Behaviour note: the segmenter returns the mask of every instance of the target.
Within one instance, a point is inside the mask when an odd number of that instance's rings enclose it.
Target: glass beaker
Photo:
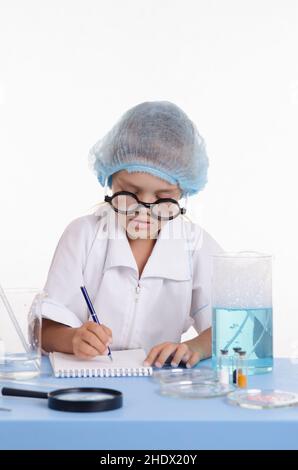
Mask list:
[[[26,379],[34,377],[40,373],[41,355],[41,301],[45,294],[37,289],[33,288],[2,288],[0,285],[0,379],[4,380],[17,379]]]
[[[213,367],[217,368],[217,362],[221,350],[240,348],[246,351],[246,362],[249,374],[261,373],[272,370],[273,364],[272,310],[272,256],[251,251],[249,252],[225,253],[213,255],[212,294],[212,349]]]

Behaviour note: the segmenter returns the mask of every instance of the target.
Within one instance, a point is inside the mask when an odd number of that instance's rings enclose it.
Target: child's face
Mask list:
[[[123,170],[114,174],[112,178],[112,192],[124,191],[128,191],[136,195],[140,201],[149,203],[154,202],[160,198],[171,198],[178,201],[181,197],[182,193],[178,185],[173,185],[159,178],[144,172],[137,172],[131,173]],[[152,239],[157,237],[159,229],[168,222],[166,221],[160,221],[150,215],[150,210],[144,206],[141,206],[135,214],[128,216],[117,213],[118,219],[121,224],[125,229],[129,237],[133,239]]]

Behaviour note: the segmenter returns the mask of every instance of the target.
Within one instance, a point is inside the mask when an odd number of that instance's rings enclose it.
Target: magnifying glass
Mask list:
[[[9,388],[10,387],[2,387],[2,395],[7,396],[15,396],[48,399],[48,407],[52,409],[61,411],[84,412],[91,412],[106,411],[121,408],[123,404],[123,394],[119,391],[112,389],[105,388],[87,387],[68,388],[55,390],[50,392],[44,392],[29,390]]]

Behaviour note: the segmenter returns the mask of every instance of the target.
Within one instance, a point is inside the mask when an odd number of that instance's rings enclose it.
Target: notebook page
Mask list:
[[[73,355],[56,352],[50,354],[50,360],[56,377],[86,377],[90,376],[94,377],[101,376],[115,376],[138,375],[152,375],[152,368],[143,366],[143,362],[147,356],[143,349],[133,349],[135,350],[112,351],[113,362],[108,356],[98,356],[90,360],[82,360],[77,358]]]

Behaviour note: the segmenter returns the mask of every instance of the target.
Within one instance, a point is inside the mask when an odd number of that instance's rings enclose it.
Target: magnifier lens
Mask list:
[[[113,389],[93,387],[85,387],[81,388],[60,389],[49,393],[49,401],[48,403],[50,408],[63,411],[80,411],[78,412],[104,411],[113,410],[122,407],[123,400],[121,392]]]
[[[85,392],[70,392],[68,393],[64,393],[60,395],[56,395],[55,398],[59,400],[76,401],[95,401],[106,400],[110,400],[114,398],[112,395],[104,394],[106,393]]]

